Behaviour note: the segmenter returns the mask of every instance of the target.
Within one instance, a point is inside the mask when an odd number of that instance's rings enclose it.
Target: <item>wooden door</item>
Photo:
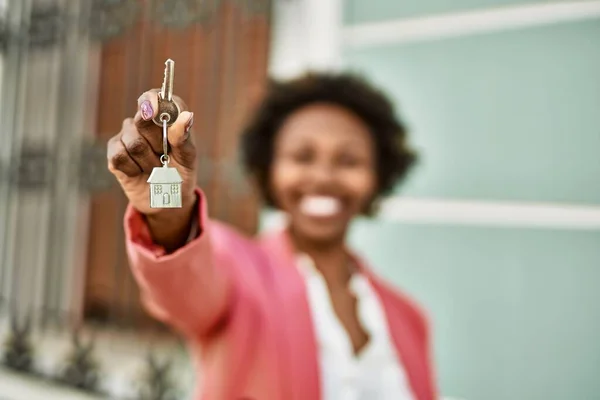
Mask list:
[[[211,1],[168,2],[183,5],[182,8],[162,9],[162,2],[140,2],[136,20],[129,31],[103,44],[101,52],[96,131],[99,140],[106,141],[120,130],[122,119],[135,115],[138,96],[145,90],[161,86],[165,59],[175,60],[175,75],[174,92],[183,98],[195,114],[194,134],[198,143],[200,168],[199,184],[206,193],[211,217],[230,223],[251,235],[256,230],[258,202],[238,166],[238,140],[240,129],[254,102],[259,98],[266,80],[269,37],[270,1]],[[84,297],[84,313],[86,318],[131,327],[155,325],[141,308],[137,289],[130,272],[124,248],[123,215],[128,202],[118,187],[114,186],[109,190],[92,195],[87,263]],[[189,4],[202,7],[184,8]]]

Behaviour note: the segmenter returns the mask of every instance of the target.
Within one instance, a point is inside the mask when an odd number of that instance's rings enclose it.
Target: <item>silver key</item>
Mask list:
[[[158,111],[157,115],[153,120],[157,125],[162,126],[165,119],[167,121],[167,125],[170,126],[175,122],[180,112],[179,106],[173,99],[173,92],[174,70],[175,64],[173,60],[169,59],[165,62],[165,68],[163,82],[161,89],[158,95]]]
[[[182,187],[182,179],[176,168],[169,167],[168,142],[168,128],[177,118],[180,111],[179,107],[173,100],[172,96],[173,90],[174,62],[170,59],[166,61],[165,75],[161,91],[158,96],[159,100],[159,113],[153,121],[162,127],[163,151],[160,160],[163,166],[154,168],[147,181],[150,185],[150,208],[182,208],[182,199],[181,195]]]

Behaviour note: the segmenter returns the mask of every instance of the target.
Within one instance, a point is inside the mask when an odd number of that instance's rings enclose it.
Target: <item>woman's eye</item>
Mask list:
[[[343,166],[352,167],[357,166],[361,164],[361,159],[358,157],[353,155],[348,154],[340,156],[338,162]]]
[[[292,158],[295,162],[300,163],[308,163],[312,161],[313,156],[311,152],[305,151],[300,151],[302,152],[297,152],[293,154],[292,153]]]

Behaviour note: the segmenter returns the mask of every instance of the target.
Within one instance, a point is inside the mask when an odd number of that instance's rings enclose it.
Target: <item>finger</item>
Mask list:
[[[158,104],[158,94],[160,91],[160,89],[152,89],[143,93],[138,99],[138,108],[141,112],[142,120],[139,124],[144,124],[151,121],[157,114],[159,105]],[[173,94],[173,100],[179,107],[180,112],[188,111],[188,107],[181,97]]]
[[[142,93],[138,99],[138,108],[145,100],[149,100],[155,111],[158,106],[158,93],[162,90],[158,88],[154,88]],[[173,99],[179,106],[180,111],[188,111],[189,109],[185,101],[180,97],[174,94],[173,95]]]
[[[151,121],[148,122],[144,121],[140,110],[135,115],[133,119],[133,124],[135,128],[138,132],[149,144],[153,152],[157,154],[162,154],[162,128]]]
[[[178,104],[180,111],[181,112],[185,111],[189,111],[189,109],[187,105],[182,98],[176,95],[173,95],[173,100]]]
[[[140,110],[143,118],[141,123],[152,123],[152,118],[156,115],[158,108],[158,95],[159,89],[152,89],[145,92],[139,97],[137,101],[138,105],[138,110]]]
[[[159,89],[152,89],[143,93],[138,99],[138,111],[134,117],[134,122],[139,132],[148,142],[151,146],[153,151],[158,154],[162,154],[162,128],[154,123],[152,119],[158,114],[158,95]],[[173,98],[175,102],[179,105],[181,111],[187,111],[187,104],[178,96],[174,95]]]
[[[162,143],[161,128],[154,123],[152,119],[157,115],[158,109],[158,89],[152,89],[145,92],[138,98],[138,109],[134,117],[134,123],[140,133],[150,144],[154,152],[159,153],[162,147]]]
[[[193,126],[194,120],[194,113],[187,111],[183,111],[185,112],[180,113],[177,119],[168,129],[168,141],[171,146],[176,148],[181,147],[187,142],[191,140],[191,130]]]
[[[160,166],[159,158],[152,148],[150,144],[138,131],[133,121],[130,117],[123,122],[121,141],[124,145],[127,152],[142,170],[149,174],[154,167]]]
[[[183,111],[178,117],[174,124],[168,129],[168,141],[170,145],[172,154],[176,161],[183,166],[191,169],[194,167],[196,158],[196,150],[191,132],[194,121],[194,114],[188,111]]]
[[[128,154],[121,140],[121,133],[113,137],[108,141],[107,148],[107,157],[109,170],[114,173],[119,171],[130,177],[138,176],[142,172],[140,168]]]

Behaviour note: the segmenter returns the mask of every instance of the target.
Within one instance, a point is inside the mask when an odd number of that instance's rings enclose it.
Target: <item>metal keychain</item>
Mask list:
[[[173,91],[174,69],[174,62],[170,59],[165,62],[165,71],[162,88],[158,95],[158,111],[157,115],[153,120],[156,124],[162,127],[163,153],[160,158],[163,167],[155,167],[149,177],[147,181],[150,185],[150,208],[182,208],[182,199],[181,194],[183,181],[177,169],[168,166],[170,159],[168,153],[168,129],[176,120],[180,112],[179,107],[172,97]]]

